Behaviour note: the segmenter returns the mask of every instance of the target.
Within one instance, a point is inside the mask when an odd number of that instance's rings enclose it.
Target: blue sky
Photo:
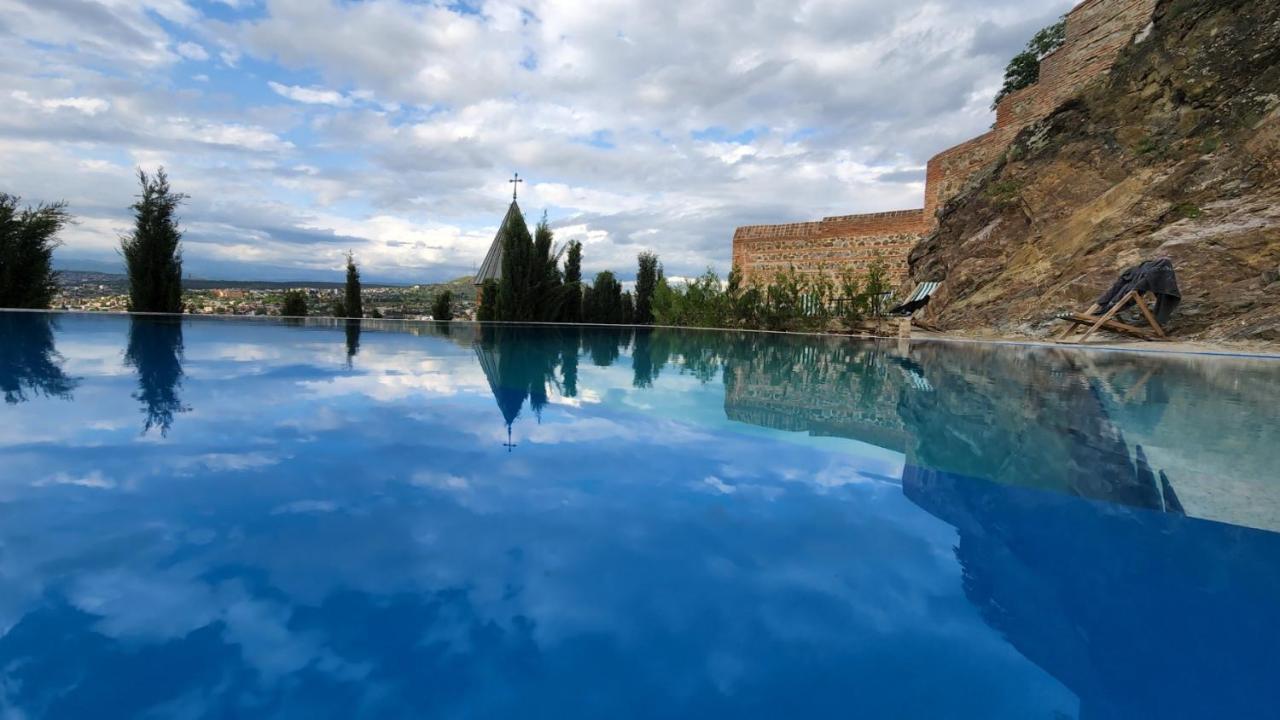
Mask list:
[[[438,281],[473,272],[505,210],[513,170],[525,177],[520,203],[532,220],[546,212],[560,240],[582,239],[588,273],[611,268],[630,278],[638,251],[657,250],[670,275],[692,275],[709,265],[726,272],[734,226],[920,206],[924,164],[931,155],[986,129],[1003,65],[1034,31],[1070,8],[1070,0],[758,0],[576,2],[569,0],[410,2],[403,0],[0,0],[0,189],[33,202],[66,199],[80,222],[66,232],[58,257],[64,268],[118,265],[118,236],[127,230],[137,168],[166,167],[176,188],[192,196],[184,209],[186,270],[197,277],[334,279],[347,249],[355,251],[369,279],[408,282]]]

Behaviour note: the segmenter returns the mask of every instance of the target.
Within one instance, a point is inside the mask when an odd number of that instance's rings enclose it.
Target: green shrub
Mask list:
[[[289,290],[284,293],[283,298],[281,314],[287,317],[305,317],[308,313],[306,294],[301,290]]]
[[[453,319],[452,300],[452,293],[446,290],[439,293],[434,300],[432,307],[432,318],[437,321],[450,321]]]
[[[655,290],[653,307],[656,323],[662,325],[757,329],[784,331],[816,331],[825,329],[832,320],[837,320],[850,329],[865,318],[881,316],[885,309],[885,294],[891,290],[885,266],[876,260],[862,276],[848,270],[837,278],[826,272],[805,275],[792,267],[780,272],[766,285],[744,285],[740,273],[735,269],[724,283],[711,268],[697,278],[672,287],[665,279],[660,280]]]

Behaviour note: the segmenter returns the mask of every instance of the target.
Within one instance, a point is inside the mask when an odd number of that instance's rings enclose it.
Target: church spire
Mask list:
[[[514,178],[508,181],[513,185],[513,198],[485,257],[480,266],[474,279],[474,284],[479,287],[487,280],[500,280],[501,276],[502,254],[502,244],[506,229],[515,216],[519,216],[523,219],[517,200],[517,192],[518,184],[525,181],[515,172]]]

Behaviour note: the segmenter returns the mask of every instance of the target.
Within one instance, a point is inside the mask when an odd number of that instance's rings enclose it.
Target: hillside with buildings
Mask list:
[[[1013,140],[940,207],[938,226],[909,253],[911,280],[943,282],[925,317],[945,330],[1041,335],[1051,332],[1056,311],[1087,308],[1123,269],[1148,258],[1167,257],[1176,265],[1183,301],[1171,324],[1177,337],[1216,340],[1280,341],[1280,4],[1255,0],[1161,0],[1152,10],[1152,20],[1126,41],[1113,67],[1072,96],[1054,104],[1048,116],[1019,130]]]

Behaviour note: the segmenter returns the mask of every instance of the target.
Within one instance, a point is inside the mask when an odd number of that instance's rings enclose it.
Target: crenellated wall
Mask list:
[[[850,268],[861,269],[874,258],[883,260],[896,280],[906,278],[908,254],[916,242],[935,227],[938,209],[963,189],[973,175],[996,161],[1020,131],[1050,114],[1060,103],[1081,91],[1091,81],[1109,71],[1123,48],[1150,23],[1157,0],[1085,0],[1068,13],[1064,46],[1042,59],[1039,83],[1010,94],[997,105],[995,127],[987,133],[942,152],[928,161],[924,209],[826,218],[822,221],[737,228],[733,241],[733,263],[748,282],[767,283],[777,271],[793,266],[802,273],[837,272]]]
[[[777,273],[794,267],[802,273],[837,272],[847,269],[863,270],[877,258],[885,262],[895,283],[905,278],[906,264],[900,261],[929,227],[921,209],[860,215],[830,217],[817,222],[741,227],[735,231],[733,263],[747,282],[769,282]]]

